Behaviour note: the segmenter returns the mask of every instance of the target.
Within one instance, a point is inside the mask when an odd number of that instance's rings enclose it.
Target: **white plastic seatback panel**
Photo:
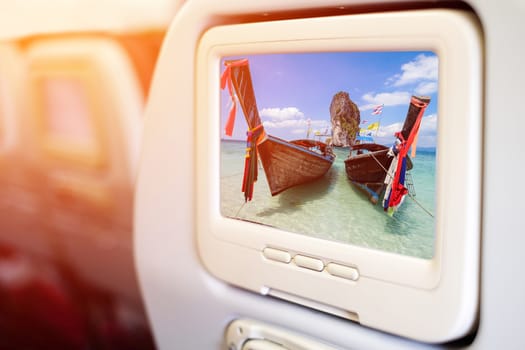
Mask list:
[[[159,348],[228,349],[224,339],[224,330],[229,322],[242,316],[263,321],[281,329],[307,335],[342,348],[393,349],[420,349],[436,347],[376,331],[345,320],[300,306],[248,292],[226,284],[213,277],[204,269],[197,252],[195,233],[194,168],[194,155],[191,151],[194,135],[194,79],[195,55],[200,35],[214,25],[239,23],[243,18],[266,20],[278,12],[301,13],[305,10],[325,7],[355,9],[381,5],[384,1],[264,1],[231,1],[193,0],[184,5],[173,22],[160,57],[146,114],[146,127],[136,200],[136,239],[137,265],[147,307]],[[522,146],[521,130],[525,130],[525,121],[515,110],[523,96],[525,49],[520,43],[525,35],[525,7],[520,0],[495,1],[487,0],[470,0],[465,2],[473,8],[480,20],[484,37],[484,98],[482,215],[479,326],[473,342],[459,347],[467,349],[525,348],[525,341],[519,316],[525,313],[525,283],[514,267],[522,265],[524,240],[520,200],[525,197],[525,188],[509,178],[510,174],[521,174],[524,169],[519,157]]]

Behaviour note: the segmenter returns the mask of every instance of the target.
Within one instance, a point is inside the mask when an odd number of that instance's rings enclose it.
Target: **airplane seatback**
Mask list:
[[[495,3],[488,0],[472,0],[451,4],[428,1],[410,1],[401,6],[379,1],[278,1],[216,2],[212,0],[194,0],[186,3],[174,19],[166,36],[156,70],[145,114],[145,127],[135,207],[135,237],[134,246],[140,282],[156,339],[160,348],[217,349],[270,349],[282,347],[277,338],[288,332],[337,348],[417,349],[436,348],[490,349],[496,347],[523,348],[525,343],[517,316],[525,312],[525,282],[516,269],[523,264],[522,252],[523,242],[520,201],[525,195],[523,186],[509,178],[510,174],[521,174],[523,167],[519,157],[510,156],[521,149],[521,130],[525,129],[525,122],[516,111],[515,101],[520,101],[525,73],[522,66],[525,55],[525,47],[519,45],[525,33],[525,26],[522,21],[525,11],[522,3],[516,0]],[[481,250],[478,320],[472,332],[454,343],[428,344],[367,328],[344,318],[313,310],[308,303],[319,309],[314,301],[300,299],[288,294],[286,301],[267,295],[269,291],[262,287],[259,293],[251,292],[224,282],[208,271],[202,262],[197,241],[197,217],[195,168],[200,155],[195,149],[197,92],[196,87],[196,54],[200,39],[205,31],[217,25],[369,12],[393,12],[405,9],[442,7],[460,8],[477,16],[483,37],[483,96],[481,117],[483,153],[482,186],[476,194],[482,196],[481,219]],[[229,344],[226,336],[236,323],[255,325],[255,329],[233,328],[235,342]],[[279,336],[261,336],[257,327],[262,324],[278,331]],[[259,274],[248,266],[235,266],[237,272],[247,276]],[[237,340],[244,334],[254,334],[241,341]],[[283,261],[290,261],[285,253],[279,257]],[[258,344],[261,339],[269,340],[271,344]],[[287,349],[306,349],[291,344]],[[446,77],[447,83],[453,83],[453,77]],[[380,295],[382,290],[374,290],[373,295]],[[420,319],[422,323],[439,320]],[[250,47],[251,53],[257,53],[256,48]],[[450,140],[461,145],[462,140]],[[219,256],[228,262],[229,256]]]

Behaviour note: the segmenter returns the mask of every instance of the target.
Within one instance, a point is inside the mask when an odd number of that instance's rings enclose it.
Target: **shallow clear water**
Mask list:
[[[289,189],[274,197],[271,196],[262,167],[260,168],[258,181],[255,183],[253,200],[245,204],[241,190],[244,164],[245,143],[236,141],[221,141],[221,212],[224,216],[253,221],[292,232],[406,255],[429,259],[433,257],[434,247],[434,219],[422,207],[434,214],[435,200],[435,151],[419,150],[413,162],[414,166],[411,172],[414,181],[417,203],[407,196],[401,208],[391,217],[384,212],[380,204],[382,197],[377,205],[373,205],[362,191],[351,184],[346,176],[344,162],[348,154],[348,149],[341,148],[335,150],[337,156],[330,170],[319,180]]]

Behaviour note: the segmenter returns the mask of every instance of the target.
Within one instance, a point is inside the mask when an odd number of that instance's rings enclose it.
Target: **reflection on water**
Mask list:
[[[277,198],[279,205],[273,208],[265,208],[256,214],[262,217],[267,216],[271,216],[278,213],[283,213],[301,210],[307,203],[315,201],[329,193],[333,187],[334,181],[336,181],[338,174],[332,167],[323,177],[312,182],[293,187],[281,193]]]

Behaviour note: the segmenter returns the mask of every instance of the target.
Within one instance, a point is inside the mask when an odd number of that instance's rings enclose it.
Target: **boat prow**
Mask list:
[[[260,157],[272,197],[292,187],[315,180],[323,176],[330,168],[335,158],[332,148],[321,141],[306,139],[291,141],[286,141],[275,136],[267,135],[260,119],[256,102],[249,66],[248,59],[225,61],[226,69],[221,80],[223,88],[228,87],[234,106],[236,100],[233,96],[234,90],[248,125],[248,140],[244,179],[242,188],[247,201],[251,200],[253,192],[253,185],[257,178],[257,161]],[[226,126],[233,125],[233,119],[235,115],[235,108],[233,108]]]
[[[383,199],[384,209],[397,208],[402,202],[402,198],[407,192],[405,186],[406,171],[412,169],[413,165],[408,155],[408,150],[411,146],[419,130],[423,114],[430,100],[429,98],[413,96],[407,114],[402,130],[396,134],[395,146],[389,147],[374,143],[365,143],[352,146],[349,157],[345,161],[345,169],[349,180],[355,185],[366,192],[373,203],[377,203],[381,194],[385,192]]]

